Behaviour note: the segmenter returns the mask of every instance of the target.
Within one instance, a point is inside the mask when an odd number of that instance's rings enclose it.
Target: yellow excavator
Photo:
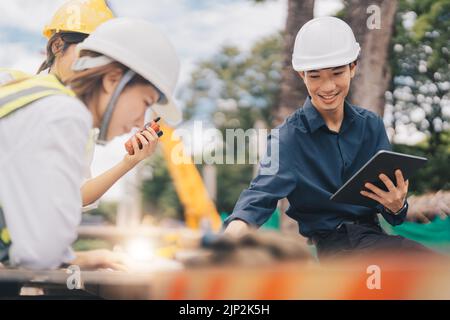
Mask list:
[[[174,129],[162,121],[160,126],[164,134],[161,138],[163,153],[178,196],[184,208],[185,212],[186,225],[190,228],[195,229],[199,229],[202,222],[204,221],[208,222],[212,230],[217,231],[221,228],[221,219],[214,203],[208,193],[201,176],[193,162],[191,157],[183,153],[183,159],[177,163],[172,162],[172,153],[176,146],[180,145],[181,141],[173,135]]]

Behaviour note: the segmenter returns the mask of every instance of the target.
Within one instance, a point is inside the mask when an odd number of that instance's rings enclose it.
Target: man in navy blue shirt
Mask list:
[[[402,224],[406,216],[408,207],[407,201],[408,181],[404,179],[400,170],[395,171],[396,181],[392,181],[384,174],[379,176],[387,188],[387,192],[370,183],[366,184],[366,190],[360,193],[380,203],[376,208],[371,208],[334,202],[328,199],[339,188],[379,150],[390,150],[390,144],[381,118],[369,111],[350,104],[345,99],[349,91],[350,83],[356,72],[356,62],[360,49],[349,26],[341,20],[333,17],[323,17],[311,20],[302,27],[297,36],[293,56],[293,66],[305,83],[309,96],[302,107],[289,117],[269,137],[267,155],[260,164],[260,171],[247,190],[243,191],[232,213],[225,222],[225,233],[235,235],[241,234],[251,226],[259,227],[266,222],[276,207],[278,200],[287,197],[290,206],[286,213],[299,223],[299,230],[302,235],[311,239],[318,249],[319,257],[336,255],[345,252],[366,251],[374,249],[410,249],[426,251],[420,244],[398,236],[390,236],[384,233],[379,224],[377,217],[378,212],[392,225]],[[273,167],[277,168],[276,172],[270,172]]]

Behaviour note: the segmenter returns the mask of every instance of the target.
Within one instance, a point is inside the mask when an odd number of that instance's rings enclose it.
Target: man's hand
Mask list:
[[[250,229],[249,225],[245,222],[241,220],[238,219],[231,221],[223,233],[234,237],[238,237],[243,235],[249,231]]]
[[[404,179],[401,171],[396,169],[395,173],[396,179],[396,185],[384,174],[380,174],[379,177],[386,186],[388,190],[387,192],[382,190],[374,185],[370,183],[366,183],[365,186],[368,189],[373,192],[361,191],[362,195],[374,200],[381,204],[391,212],[396,213],[400,211],[404,206],[408,190],[409,181]]]

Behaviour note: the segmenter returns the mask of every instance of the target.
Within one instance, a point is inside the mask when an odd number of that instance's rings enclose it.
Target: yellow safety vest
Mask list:
[[[66,95],[74,97],[75,95],[71,90],[67,88],[53,75],[44,75],[30,76],[22,72],[9,69],[0,69],[0,73],[6,74],[7,73],[11,74],[11,81],[9,81],[5,84],[0,86],[0,120],[5,117],[18,110],[25,107],[38,100],[53,95]],[[2,213],[1,206],[0,207],[0,262],[1,260],[1,250],[10,245],[11,241]]]
[[[28,74],[24,72],[18,70],[7,68],[0,68],[0,86],[12,81],[30,77],[31,75]]]
[[[75,95],[71,90],[67,88],[53,75],[38,75],[27,78],[21,79],[15,82],[9,83],[0,87],[0,119],[19,109],[24,107],[42,98],[54,95],[58,95],[65,94],[74,97]]]

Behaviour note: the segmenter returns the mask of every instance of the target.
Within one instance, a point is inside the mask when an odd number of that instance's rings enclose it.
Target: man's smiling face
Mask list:
[[[333,111],[341,107],[343,107],[344,101],[349,91],[351,79],[354,77],[356,69],[356,63],[332,68],[299,72],[306,86],[312,102],[316,108],[322,111]]]

